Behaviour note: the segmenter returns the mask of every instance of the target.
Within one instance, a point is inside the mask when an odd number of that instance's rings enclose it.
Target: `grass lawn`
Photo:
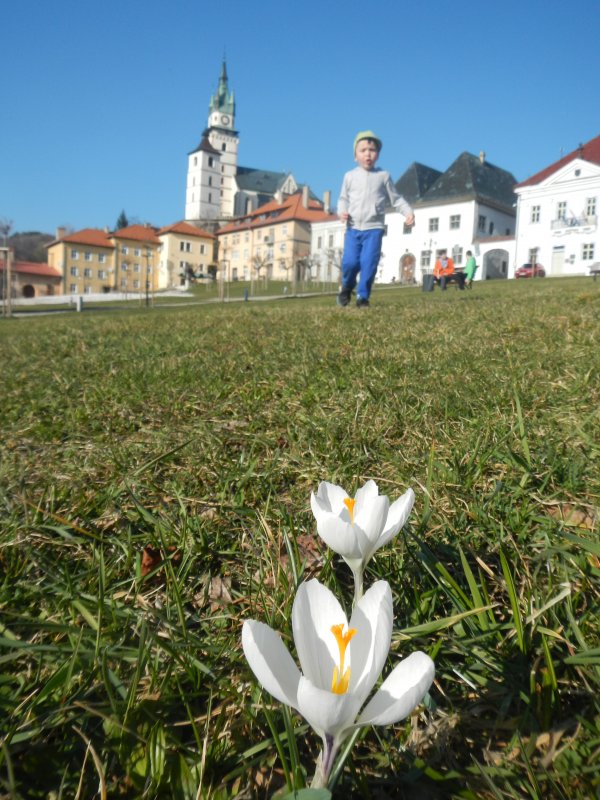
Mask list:
[[[309,498],[322,479],[339,484],[352,495],[370,477],[393,501],[410,486],[417,493],[414,511],[404,531],[369,563],[366,583],[383,578],[391,583],[395,606],[392,648],[384,674],[412,650],[423,649],[436,661],[436,679],[426,704],[402,724],[364,729],[340,777],[333,797],[426,800],[441,798],[593,798],[600,792],[600,499],[600,284],[584,279],[476,283],[473,292],[377,289],[370,310],[337,309],[332,297],[59,315],[0,321],[0,796],[8,798],[267,798],[282,787],[309,783],[320,742],[299,716],[286,714],[257,684],[240,650],[241,623],[249,617],[269,623],[291,644],[290,609],[298,581],[318,575],[350,607],[353,581],[344,564],[317,538]]]

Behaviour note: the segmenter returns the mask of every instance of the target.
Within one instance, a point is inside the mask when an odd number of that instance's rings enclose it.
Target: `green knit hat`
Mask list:
[[[378,147],[378,151],[380,151],[382,147],[382,142],[371,129],[365,131],[360,131],[356,136],[354,142],[354,148],[353,152],[355,153],[358,143],[362,140],[366,139],[370,139],[374,141]]]

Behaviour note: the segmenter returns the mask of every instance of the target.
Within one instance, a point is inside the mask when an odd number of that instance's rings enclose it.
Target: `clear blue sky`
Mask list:
[[[600,133],[600,84],[597,65],[600,1],[581,0],[574,6],[562,0],[510,0],[492,3],[470,0],[417,0],[262,2],[243,1],[159,0],[12,0],[1,14],[2,73],[0,101],[0,216],[13,221],[13,230],[54,232],[56,227],[113,227],[122,208],[131,219],[163,226],[184,218],[187,154],[198,145],[225,52],[230,86],[236,94],[240,165],[290,172],[319,195],[331,188],[335,201],[344,171],[352,167],[352,141],[357,130],[371,127],[385,142],[379,163],[397,179],[414,160],[444,171],[461,152],[486,152],[489,161],[508,170],[520,181]]]

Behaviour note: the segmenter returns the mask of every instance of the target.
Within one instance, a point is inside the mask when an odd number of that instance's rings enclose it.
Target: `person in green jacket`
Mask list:
[[[467,288],[472,289],[472,285],[474,276],[477,269],[477,266],[475,258],[472,253],[469,249],[466,253],[467,259],[465,266],[465,272],[466,284]]]

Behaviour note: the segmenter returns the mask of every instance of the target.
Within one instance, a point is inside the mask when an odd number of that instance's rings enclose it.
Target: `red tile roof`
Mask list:
[[[140,224],[134,224],[118,230],[110,234],[111,238],[139,241],[145,243],[160,244],[160,240],[156,236],[157,231],[154,227]]]
[[[59,242],[63,242],[71,244],[78,244],[111,248],[111,250],[114,246],[109,237],[109,235],[105,230],[93,228],[87,228],[79,231],[67,234],[60,238],[50,243],[50,246]]]
[[[33,275],[56,278],[63,278],[60,272],[47,264],[41,263],[18,261],[12,263],[12,272],[16,273]],[[4,271],[4,260],[0,258],[0,271]]]
[[[600,135],[583,145],[580,145],[577,149],[517,185],[516,188],[539,184],[570,162],[578,158],[600,165]]]
[[[175,233],[190,236],[215,239],[215,236],[207,231],[184,221],[180,221],[169,226],[165,226],[158,231],[158,236],[170,233]]]
[[[307,209],[302,202],[302,192],[298,192],[286,198],[281,204],[274,200],[267,203],[250,213],[241,217],[219,229],[217,235],[234,232],[242,229],[255,228],[272,225],[276,223],[295,220],[309,222],[319,222],[338,219],[336,215],[325,212],[321,203],[315,200],[309,199]]]

